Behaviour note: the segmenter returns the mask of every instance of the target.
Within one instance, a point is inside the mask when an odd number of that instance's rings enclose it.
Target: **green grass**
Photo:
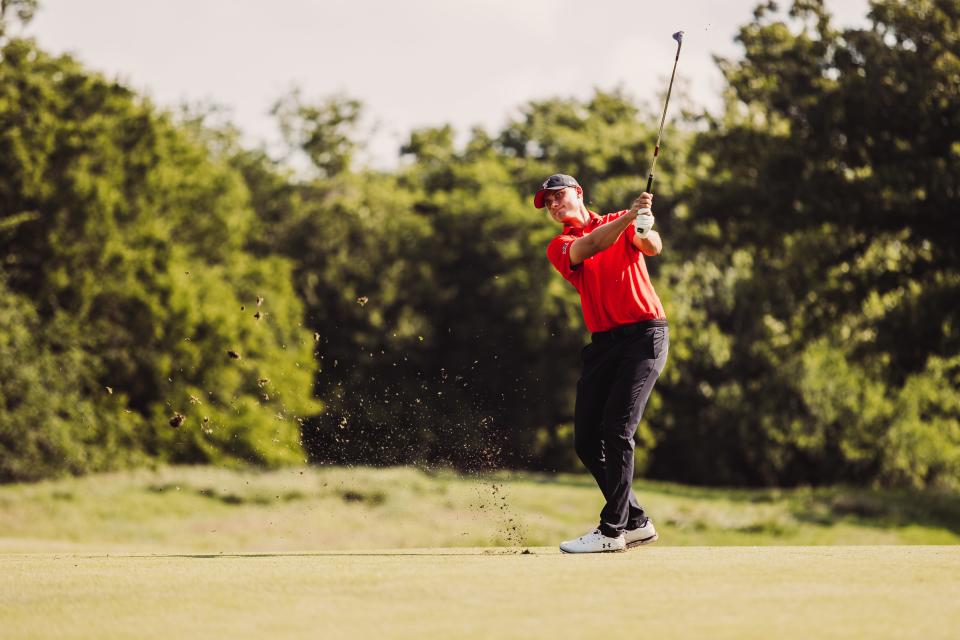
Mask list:
[[[960,625],[960,546],[960,523],[960,496],[842,489],[766,490],[709,489],[638,481],[636,491],[659,527],[662,543],[624,553],[595,556],[564,556],[557,551],[556,542],[585,532],[596,520],[602,500],[591,478],[585,476],[521,474],[470,476],[405,468],[312,468],[263,472],[194,467],[173,467],[0,487],[0,638],[368,638],[567,638],[615,636],[730,639],[755,638],[953,638]]]
[[[60,554],[0,555],[0,617],[4,638],[459,638],[565,638],[610,637],[743,639],[871,638],[924,639],[955,638],[960,625],[960,550],[956,547],[905,546],[821,547],[651,547],[621,553],[595,556],[563,556],[553,547],[524,554],[502,549],[430,549],[413,552],[337,552],[243,555],[120,555]]]
[[[33,484],[0,486],[0,552],[70,551],[241,552],[346,550],[425,547],[555,546],[560,540],[581,534],[596,522],[602,499],[591,477],[571,475],[509,474],[461,476],[448,472],[427,473],[413,468],[305,468],[269,472],[228,470],[205,467],[176,467],[91,476]],[[960,544],[960,495],[842,489],[758,490],[712,489],[639,481],[634,488],[657,525],[664,545],[821,545]]]

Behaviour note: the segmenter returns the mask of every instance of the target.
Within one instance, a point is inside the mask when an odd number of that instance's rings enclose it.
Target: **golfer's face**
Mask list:
[[[569,217],[575,216],[579,211],[578,190],[574,187],[567,187],[549,192],[544,196],[544,201],[552,218],[557,221],[561,222]]]

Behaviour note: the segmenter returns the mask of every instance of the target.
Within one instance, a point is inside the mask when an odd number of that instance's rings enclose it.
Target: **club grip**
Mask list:
[[[653,187],[654,177],[653,173],[649,173],[648,179],[645,191],[652,194],[653,192]]]

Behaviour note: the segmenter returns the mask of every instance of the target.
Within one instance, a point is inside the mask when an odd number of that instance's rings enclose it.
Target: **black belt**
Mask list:
[[[657,327],[667,327],[669,323],[664,319],[652,319],[649,320],[621,326],[600,332],[596,332],[592,334],[592,341],[605,341],[620,338],[637,333],[645,331],[647,329]]]

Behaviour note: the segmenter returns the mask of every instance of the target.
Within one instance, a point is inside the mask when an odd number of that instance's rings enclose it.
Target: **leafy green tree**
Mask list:
[[[304,100],[299,89],[294,89],[275,103],[271,113],[276,117],[281,132],[289,147],[303,152],[323,177],[332,177],[349,169],[358,144],[357,137],[363,105],[357,100],[342,96],[333,96],[316,105]]]
[[[960,122],[960,102],[955,99],[960,64],[951,45],[958,37],[958,7],[953,1],[872,2],[869,29],[835,30],[821,1],[796,1],[786,16],[778,15],[772,2],[761,6],[738,38],[746,50],[741,60],[720,62],[728,83],[726,111],[698,138],[691,164],[700,168],[696,187],[689,192],[690,211],[680,249],[699,263],[710,261],[736,276],[711,288],[689,288],[729,346],[729,355],[698,372],[700,392],[685,394],[686,418],[664,433],[653,455],[655,475],[696,481],[763,483],[909,481],[921,485],[943,480],[960,443],[951,429],[922,430],[943,453],[942,463],[926,467],[920,455],[900,453],[907,440],[892,435],[918,431],[910,420],[921,378],[937,388],[929,373],[960,350],[955,300],[960,292],[956,243],[957,127]],[[680,385],[695,392],[693,378]]]
[[[96,387],[87,372],[98,363],[70,340],[70,328],[60,321],[44,325],[27,299],[12,292],[0,280],[0,406],[4,407],[0,421],[0,482],[40,479],[65,472],[80,473],[107,469],[144,460],[137,453],[135,432],[144,425],[139,416],[125,416],[116,409],[123,404],[119,395],[111,395],[104,387]]]
[[[137,425],[131,448],[162,459],[183,462],[228,461],[273,464],[303,460],[298,421],[320,409],[312,398],[311,337],[302,327],[302,308],[293,291],[291,262],[276,256],[252,254],[257,222],[242,175],[210,150],[206,143],[124,87],[89,72],[68,57],[52,58],[25,40],[12,40],[3,48],[0,81],[0,253],[8,288],[34,305],[41,329],[57,326],[84,365],[74,386],[88,391],[113,388],[112,416],[100,420],[126,434],[126,423]],[[57,428],[40,423],[38,429]],[[63,470],[75,470],[65,461]]]

